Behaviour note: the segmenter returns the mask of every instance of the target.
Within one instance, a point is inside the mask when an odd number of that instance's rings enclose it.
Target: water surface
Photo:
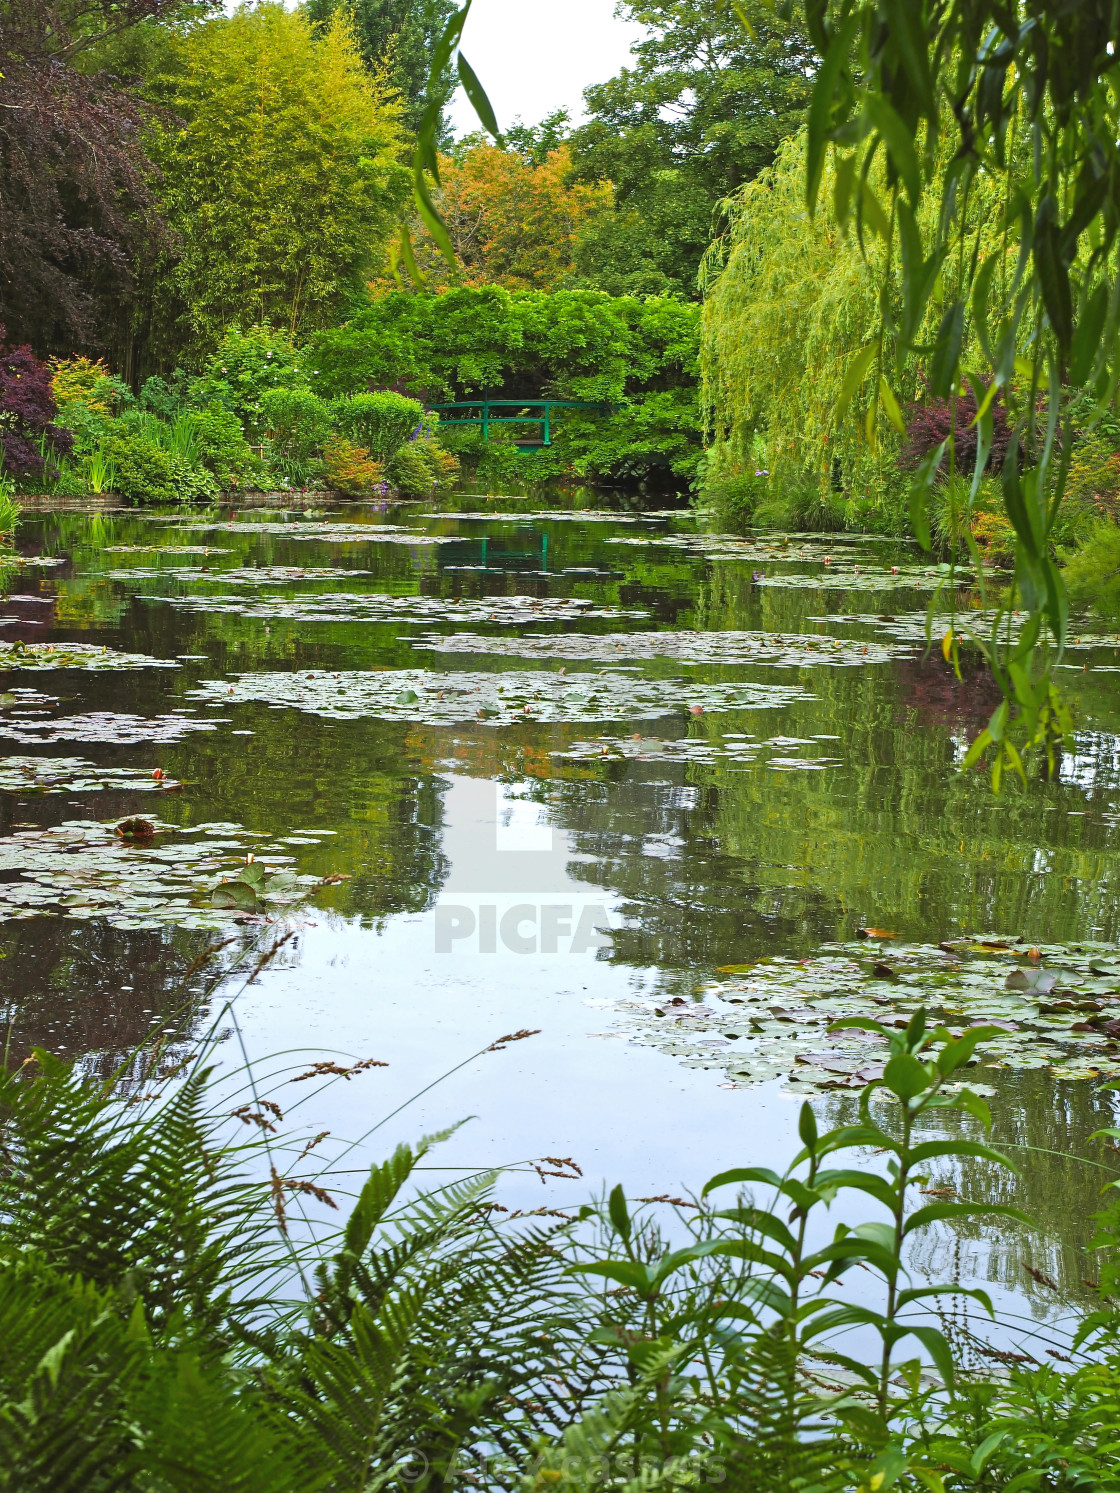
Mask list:
[[[255,844],[308,880],[297,901],[256,914],[165,916],[141,894],[115,908],[42,904],[0,924],[0,982],[15,1052],[40,1044],[105,1071],[152,1031],[203,1031],[222,1002],[193,965],[207,945],[230,938],[225,961],[294,929],[278,957],[236,1000],[237,1027],[255,1063],[288,1049],[317,1049],[387,1062],[317,1096],[317,1123],[352,1136],[504,1033],[540,1033],[476,1058],[385,1126],[385,1145],[475,1115],[437,1154],[447,1169],[547,1157],[576,1159],[583,1181],[518,1172],[502,1183],[508,1205],[560,1207],[621,1178],[634,1194],[676,1193],[729,1164],[781,1164],[793,1148],[798,1081],[737,1082],[729,1037],[704,1034],[657,1046],[635,1042],[634,1012],[705,1011],[703,987],[761,959],[813,960],[871,926],[898,935],[868,953],[986,933],[1043,945],[1119,939],[1116,680],[1120,652],[1109,637],[1071,651],[1061,677],[1079,721],[1078,747],[1058,779],[992,795],[986,776],[956,767],[997,700],[976,659],[965,654],[962,679],[904,635],[940,580],[915,548],[857,536],[759,537],[755,546],[703,537],[690,514],[532,513],[530,502],[463,497],[463,517],[415,506],[295,511],[45,513],[24,518],[18,550],[59,562],[8,572],[0,642],[16,643],[0,681],[5,759],[82,759],[52,792],[0,790],[0,833],[149,814],[180,830],[129,845],[133,863],[163,846],[218,841],[242,861]],[[999,1139],[1017,1149],[1018,1183],[975,1171],[957,1179],[963,1191],[1019,1200],[1041,1229],[932,1241],[926,1265],[990,1279],[1045,1313],[1051,1301],[1023,1267],[1043,1268],[1078,1298],[1099,1185],[1112,1175],[1109,1152],[1085,1137],[1113,1117],[1112,1044],[1101,1039],[1096,1076],[1056,1077],[1052,1065],[985,1064]],[[36,668],[44,645],[90,644],[150,660],[127,669]],[[831,1120],[852,1106],[849,1090],[800,1084]],[[158,770],[181,788],[134,786]]]

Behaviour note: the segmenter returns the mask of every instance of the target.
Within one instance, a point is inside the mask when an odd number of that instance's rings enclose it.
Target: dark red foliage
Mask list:
[[[955,448],[954,467],[957,472],[972,474],[977,450],[978,432],[972,424],[977,412],[977,400],[971,391],[956,400],[955,411],[948,401],[939,398],[908,407],[906,439],[900,462],[905,469],[915,468],[948,437],[955,424]],[[991,407],[993,419],[993,438],[986,471],[999,471],[1002,467],[1012,436],[1005,406],[998,393]]]
[[[153,173],[141,147],[142,106],[138,94],[88,61],[99,45],[146,18],[169,18],[184,8],[185,0],[0,0],[0,314],[17,338],[47,349],[69,350],[76,342],[95,343],[99,327],[122,322],[121,294],[129,289],[134,258],[154,223],[149,184]]]
[[[5,328],[0,324],[0,470],[15,476],[41,476],[46,464],[43,455],[64,456],[72,450],[73,439],[69,431],[53,423],[57,410],[49,368],[33,356],[29,345],[4,347]]]

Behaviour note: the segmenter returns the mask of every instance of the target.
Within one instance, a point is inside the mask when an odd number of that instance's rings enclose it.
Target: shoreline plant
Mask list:
[[[941,1197],[932,1179],[967,1158],[1011,1167],[988,1143],[989,1109],[967,1086],[967,1068],[988,1029],[928,1032],[921,1011],[901,1030],[853,1017],[883,1042],[882,1070],[860,1096],[858,1121],[822,1133],[808,1103],[799,1117],[801,1149],[783,1173],[752,1165],[713,1176],[697,1197],[629,1201],[620,1185],[597,1204],[508,1215],[492,1195],[499,1168],[426,1191],[416,1170],[449,1130],[363,1170],[358,1153],[391,1115],[350,1145],[287,1130],[308,1081],[347,1081],[380,1065],[371,1059],[284,1064],[268,1077],[218,1074],[210,1041],[185,1051],[157,1041],[103,1080],[41,1050],[0,1072],[0,1316],[7,1346],[0,1362],[0,1437],[8,1486],[59,1492],[106,1488],[257,1493],[402,1487],[518,1490],[723,1486],[746,1490],[1108,1489],[1120,1481],[1120,1454],[1109,1435],[1120,1414],[1115,1208],[1100,1230],[1102,1304],[1051,1363],[999,1350],[1011,1373],[970,1368],[935,1311],[941,1300],[993,1315],[985,1292],[955,1283],[918,1285],[907,1275],[906,1248],[925,1230],[965,1219],[1024,1219],[1013,1207]],[[581,1174],[570,1158],[540,1158],[516,1165],[575,1183]],[[854,1227],[832,1217],[840,1195],[861,1199]],[[535,1033],[515,1032],[473,1055],[486,1058]],[[970,1127],[935,1123],[954,1110]],[[365,1177],[345,1211],[350,1176]]]

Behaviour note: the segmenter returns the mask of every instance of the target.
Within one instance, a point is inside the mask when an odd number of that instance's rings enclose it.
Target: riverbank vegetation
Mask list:
[[[352,1149],[319,1160],[326,1136],[293,1132],[283,1116],[298,1082],[377,1082],[369,1061],[280,1068],[267,1092],[246,1072],[241,1093],[210,1076],[208,1051],[174,1062],[158,1045],[135,1054],[122,1072],[100,1082],[42,1051],[0,1074],[0,1313],[5,1331],[0,1422],[7,1482],[24,1489],[245,1490],[476,1486],[519,1490],[723,1486],[746,1489],[1113,1488],[1118,1392],[1114,1211],[1103,1214],[1097,1244],[1101,1308],[1063,1334],[1038,1324],[993,1326],[984,1291],[910,1278],[902,1254],[947,1222],[997,1216],[1016,1229],[1029,1223],[1012,1206],[964,1201],[949,1182],[962,1160],[1005,1171],[1011,1163],[987,1142],[987,1105],[960,1079],[989,1028],[928,1034],[920,1012],[903,1031],[882,1028],[881,1077],[870,1076],[854,1123],[821,1132],[808,1103],[800,1111],[800,1150],[783,1172],[753,1166],[712,1176],[693,1197],[630,1200],[619,1185],[600,1201],[510,1215],[492,1195],[499,1173],[470,1174],[435,1190],[416,1189],[438,1135],[372,1165],[348,1198]],[[578,1167],[547,1157],[521,1166],[578,1186]],[[835,1220],[843,1200],[880,1216],[853,1229]],[[516,1032],[475,1056],[488,1062],[532,1032]],[[883,1169],[858,1160],[870,1149],[891,1159]]]

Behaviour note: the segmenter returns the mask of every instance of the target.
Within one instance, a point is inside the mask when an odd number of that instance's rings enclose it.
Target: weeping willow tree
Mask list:
[[[713,447],[708,472],[767,476],[769,487],[803,512],[817,502],[865,523],[876,509],[891,528],[903,523],[908,478],[899,469],[904,406],[924,397],[925,383],[919,356],[909,351],[901,360],[886,391],[893,419],[877,420],[881,391],[870,382],[854,390],[848,386],[852,361],[880,335],[884,299],[895,317],[901,304],[897,254],[891,256],[891,235],[871,233],[847,214],[837,215],[834,173],[827,165],[816,214],[810,217],[805,200],[806,134],[786,140],[774,165],[727,200],[727,233],[711,247],[701,271],[705,298],[702,343],[703,406]],[[1001,234],[989,192],[981,182],[966,210],[983,253],[1008,273],[1009,245]],[[932,337],[948,293],[946,281],[931,294],[919,339]],[[932,194],[923,199],[922,214],[935,221],[941,205]]]

